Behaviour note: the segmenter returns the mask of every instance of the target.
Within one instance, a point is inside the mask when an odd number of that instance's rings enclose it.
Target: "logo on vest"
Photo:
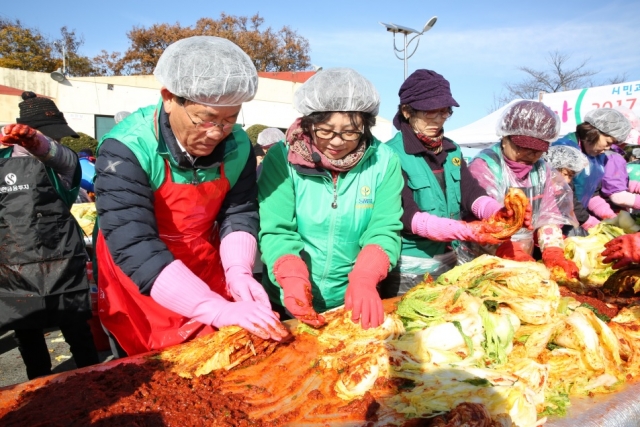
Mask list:
[[[0,193],[8,193],[21,190],[29,189],[29,184],[21,185],[16,185],[17,181],[17,177],[14,173],[10,173],[4,176],[4,181],[7,185],[0,186]]]
[[[370,187],[366,186],[362,186],[360,190],[361,195],[365,197],[369,196],[371,194],[371,190]]]
[[[458,166],[462,165],[461,164],[461,159],[458,157],[454,157],[452,160],[453,165]]]
[[[5,176],[4,180],[7,185],[12,185],[16,184],[17,180],[17,176],[13,173],[10,173]]]

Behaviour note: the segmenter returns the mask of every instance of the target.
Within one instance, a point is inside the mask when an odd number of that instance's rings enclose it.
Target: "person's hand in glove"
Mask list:
[[[13,145],[19,145],[23,147],[35,156],[44,156],[49,151],[50,145],[49,139],[44,135],[35,129],[23,124],[12,124],[5,126],[2,130],[3,135],[0,138],[0,142],[4,145],[10,146]]]
[[[417,212],[412,219],[412,229],[413,233],[428,239],[441,242],[448,242],[456,240],[475,242],[481,244],[500,244],[502,241],[493,237],[492,235],[484,231],[488,225],[480,222],[471,223],[439,217],[425,212]]]
[[[508,240],[500,245],[497,249],[495,255],[501,258],[510,260],[527,262],[531,261],[535,261],[533,257],[528,253],[524,249],[524,248],[520,242],[515,242]]]
[[[599,196],[593,196],[588,202],[588,210],[592,212],[595,216],[601,219],[607,219],[616,217],[616,214],[611,207],[608,202]]]
[[[217,328],[234,325],[241,327],[263,339],[271,339],[279,341],[288,336],[289,332],[279,321],[277,314],[263,304],[252,301],[231,302],[213,291],[180,260],[175,260],[164,268],[156,279],[150,293],[151,298],[160,305],[176,313],[204,324],[213,326]]]
[[[371,244],[362,248],[357,258],[353,269],[348,276],[349,282],[345,295],[345,310],[352,310],[352,321],[356,322],[360,321],[362,328],[366,329],[379,326],[384,320],[384,311],[381,299],[377,291],[377,284],[386,277],[390,263],[388,255],[380,246]]]
[[[624,267],[632,263],[640,263],[640,233],[634,233],[632,234],[628,234],[617,237],[605,244],[605,249],[602,253],[603,258],[603,264],[614,263],[612,268],[619,269]]]
[[[290,313],[299,320],[314,327],[319,327],[326,323],[324,317],[316,312],[312,305],[312,295],[308,269],[305,263],[299,256],[291,255],[284,255],[277,260],[274,265],[273,270],[276,280],[283,290],[284,294],[284,302],[285,306]]]
[[[222,264],[225,271],[225,276],[228,288],[235,301],[256,301],[271,309],[271,307],[268,296],[262,285],[254,279],[252,270],[255,259],[257,247],[256,239],[249,233],[242,231],[236,231],[230,233],[223,238],[220,245],[220,251]]]
[[[567,280],[578,279],[579,277],[579,271],[575,263],[571,260],[565,258],[563,249],[559,247],[546,247],[542,253],[542,259],[544,264],[549,270],[553,270],[557,268],[561,268],[566,276]]]
[[[628,186],[629,192],[640,194],[640,181],[630,180]]]
[[[477,218],[482,219],[488,219],[492,218],[498,222],[509,222],[508,219],[512,217],[514,214],[513,210],[509,209],[498,202],[494,199],[488,196],[481,196],[472,204],[472,211]],[[524,220],[523,226],[529,229],[532,229],[532,210],[530,202],[525,209]]]

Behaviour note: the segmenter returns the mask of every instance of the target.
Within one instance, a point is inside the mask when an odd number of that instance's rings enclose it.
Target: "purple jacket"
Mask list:
[[[613,194],[623,191],[628,191],[628,173],[626,167],[627,161],[619,154],[612,151],[607,151],[605,156],[607,156],[604,168],[604,175],[601,184],[601,192],[604,197],[608,198]]]

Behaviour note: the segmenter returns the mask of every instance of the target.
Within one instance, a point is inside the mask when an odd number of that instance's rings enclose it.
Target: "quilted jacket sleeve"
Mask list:
[[[139,288],[142,294],[148,295],[155,280],[162,270],[175,259],[159,236],[154,211],[154,196],[146,174],[132,151],[117,140],[107,139],[102,143],[96,163],[96,177],[95,181],[96,203],[100,227],[113,260],[120,268]]]

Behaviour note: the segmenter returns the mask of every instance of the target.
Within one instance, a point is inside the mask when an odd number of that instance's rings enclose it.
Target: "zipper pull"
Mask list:
[[[331,205],[332,208],[335,209],[337,208],[337,182],[334,182],[333,189],[333,201]]]

